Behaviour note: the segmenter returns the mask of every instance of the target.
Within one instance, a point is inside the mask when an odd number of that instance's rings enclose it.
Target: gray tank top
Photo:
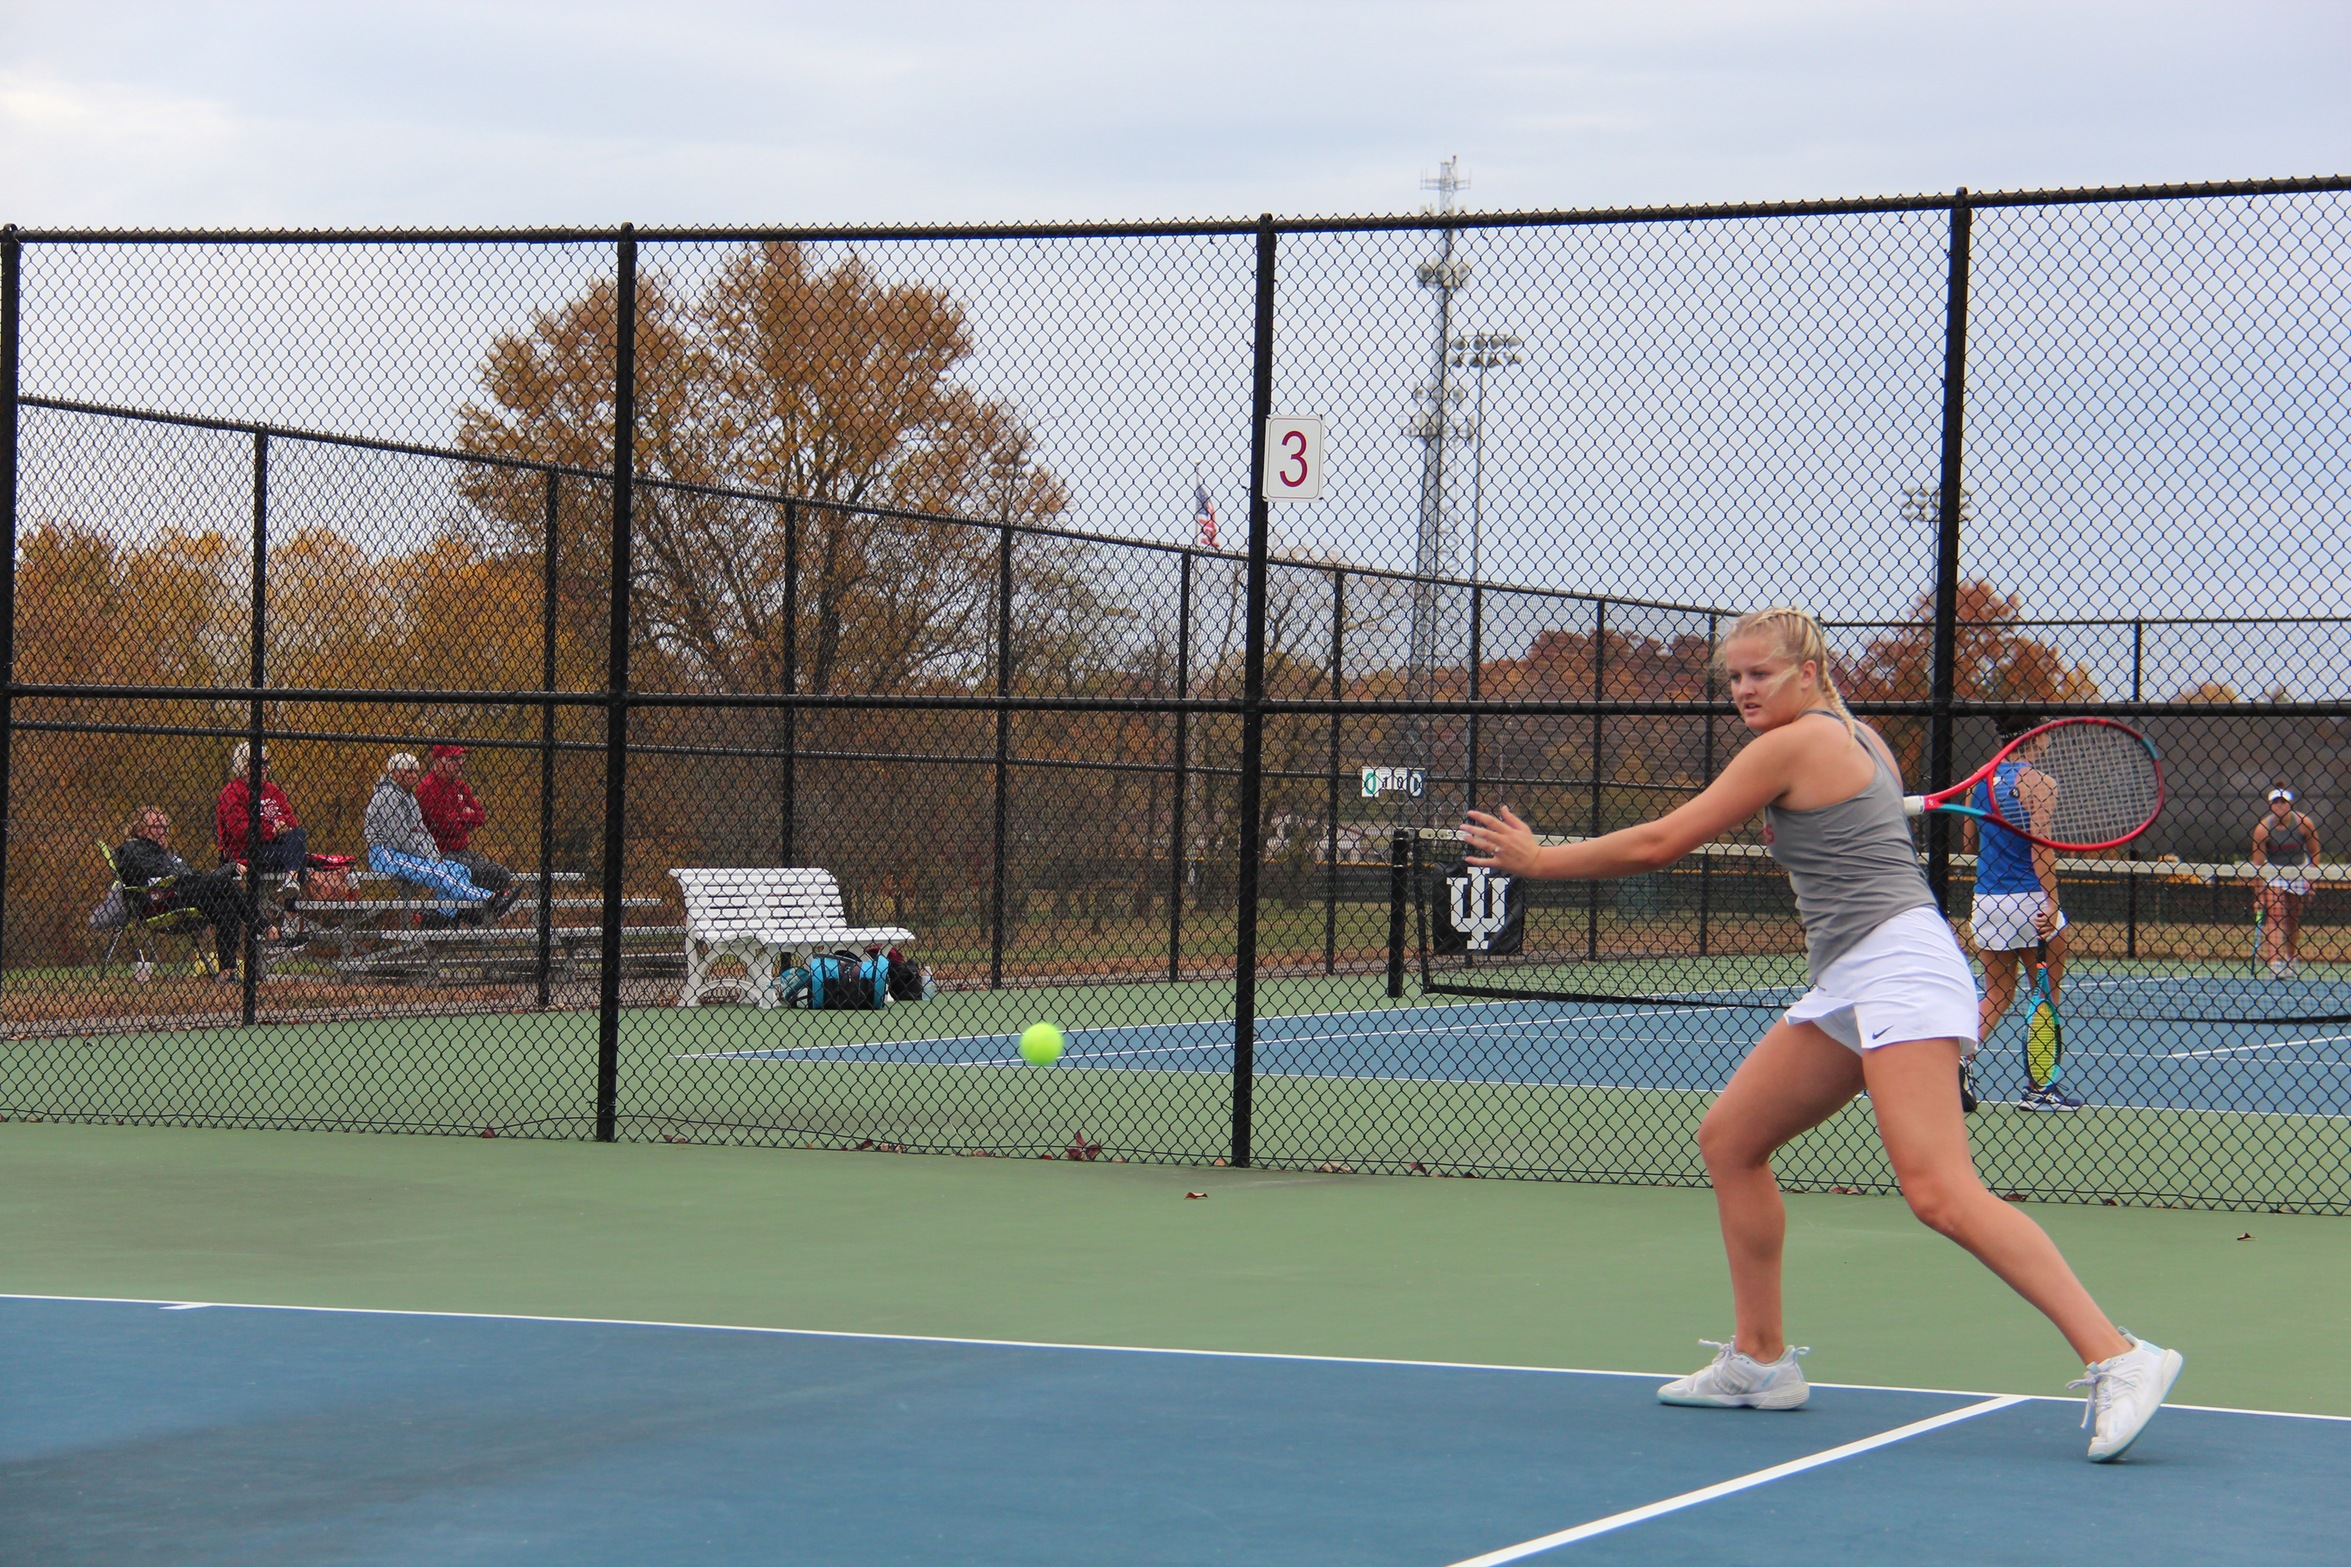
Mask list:
[[[1807,940],[1809,977],[1817,986],[1824,971],[1888,919],[1913,909],[1936,905],[1920,865],[1904,809],[1899,781],[1868,741],[1861,741],[1873,761],[1873,778],[1857,795],[1827,806],[1806,810],[1765,807],[1768,852],[1788,873]],[[1815,708],[1812,712],[1842,724],[1841,716]]]
[[[2290,810],[2285,824],[2279,824],[2274,816],[2267,817],[2269,831],[2266,843],[2266,856],[2269,863],[2278,866],[2301,866],[2308,858],[2307,840],[2300,813]]]

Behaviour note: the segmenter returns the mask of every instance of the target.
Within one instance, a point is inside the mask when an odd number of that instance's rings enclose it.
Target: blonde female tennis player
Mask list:
[[[1542,847],[1514,812],[1469,812],[1463,830],[1472,863],[1541,878],[1592,879],[1650,872],[1763,812],[1771,855],[1789,872],[1806,938],[1811,988],[1756,1044],[1703,1120],[1698,1140],[1715,1191],[1732,1284],[1736,1331],[1708,1366],[1659,1389],[1668,1404],[1793,1409],[1807,1401],[1808,1387],[1783,1330],[1781,1278],[1786,1213],[1769,1160],[1780,1146],[1834,1114],[1867,1088],[1884,1147],[1915,1215],[1968,1250],[2053,1321],[2085,1363],[2091,1459],[2117,1458],[2151,1419],[2179,1373],[2183,1356],[2120,1332],[2096,1305],[2045,1233],[2027,1216],[1988,1192],[1974,1170],[1956,1083],[1959,1063],[1976,1048],[1977,1000],[1971,974],[1919,868],[1894,760],[1882,737],[1848,713],[1835,688],[1821,627],[1803,610],[1775,607],[1743,616],[1721,646],[1720,660],[1738,714],[1755,736],[1703,793],[1659,819],[1580,843]]]

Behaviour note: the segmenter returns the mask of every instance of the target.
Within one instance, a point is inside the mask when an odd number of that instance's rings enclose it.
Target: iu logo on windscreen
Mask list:
[[[1468,951],[1495,956],[1513,955],[1526,935],[1526,899],[1515,876],[1501,876],[1488,867],[1455,862],[1446,868],[1446,939],[1435,943],[1438,951]]]

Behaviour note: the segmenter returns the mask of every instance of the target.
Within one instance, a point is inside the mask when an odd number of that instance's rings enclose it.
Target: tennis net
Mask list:
[[[1454,829],[1416,829],[1395,836],[1389,989],[1400,996],[1408,971],[1424,994],[1507,1000],[1636,1003],[1712,1008],[1777,1009],[1806,988],[1804,944],[1789,883],[1761,844],[1710,844],[1659,872],[1615,881],[1516,882],[1467,867]],[[2245,863],[2060,856],[2058,864],[2072,1015],[2180,1023],[2333,1023],[2351,1021],[2351,866],[2264,868]],[[2265,878],[2305,887],[2295,959],[2283,974],[2274,971],[2275,935],[2257,925],[2257,888]],[[1965,944],[1973,890],[1974,856],[1954,855],[1947,908]]]

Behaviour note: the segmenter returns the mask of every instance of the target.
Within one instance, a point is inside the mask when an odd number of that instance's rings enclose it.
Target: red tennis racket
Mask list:
[[[2160,756],[2144,735],[2112,719],[2079,716],[2042,725],[2014,739],[1965,781],[1931,795],[1906,797],[1904,804],[1910,816],[1936,810],[1994,823],[2034,843],[2066,852],[2092,852],[2120,846],[2143,833],[2159,816],[2164,794]],[[2021,764],[2013,788],[1987,790],[1990,810],[1971,803],[1972,792],[2011,760]]]

